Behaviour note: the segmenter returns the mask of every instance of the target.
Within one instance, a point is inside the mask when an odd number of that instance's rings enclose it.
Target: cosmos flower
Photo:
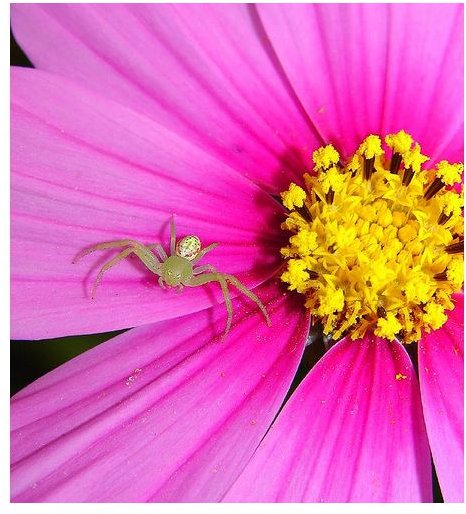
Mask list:
[[[12,399],[12,501],[432,501],[431,451],[445,500],[462,501],[463,440],[463,295],[444,296],[442,288],[456,277],[448,256],[434,280],[436,307],[416,311],[412,327],[391,293],[386,296],[390,311],[378,311],[375,323],[342,285],[347,282],[370,297],[371,289],[333,272],[326,287],[309,258],[324,254],[313,234],[315,219],[336,222],[321,206],[353,195],[356,214],[363,180],[374,185],[374,191],[417,207],[424,202],[423,177],[431,184],[446,173],[441,160],[462,161],[462,5],[25,5],[13,6],[12,21],[15,36],[37,69],[12,69],[12,337],[19,339],[39,339],[136,327],[55,369],[20,392]],[[127,259],[107,274],[93,302],[88,293],[96,270],[109,256],[96,256],[91,268],[70,262],[81,248],[110,239],[133,238],[147,243],[168,241],[167,222],[175,212],[179,234],[196,233],[205,244],[220,243],[204,260],[246,283],[265,303],[273,325],[267,327],[256,305],[236,297],[232,330],[224,342],[220,338],[226,315],[219,286],[213,284],[178,293],[163,289],[135,260]],[[310,314],[331,334],[341,328],[341,338],[315,366],[280,411],[308,340]],[[417,146],[397,152],[392,139],[404,128],[430,158],[428,172],[409,161]],[[420,218],[418,229],[434,211],[453,205],[443,199],[450,185],[444,183]],[[399,334],[417,341],[419,328],[419,381]],[[388,135],[393,153],[401,156],[393,174],[389,157],[368,135]],[[356,234],[345,223],[332,244],[347,248]],[[442,249],[457,243],[458,234],[439,216],[438,229],[448,240]],[[399,199],[382,188],[399,180],[398,187],[418,189]],[[423,282],[402,283],[414,300]],[[367,281],[381,280],[382,264],[376,263]],[[406,185],[401,167],[413,170],[412,184]],[[416,267],[415,250],[410,246],[411,264],[399,273]],[[411,244],[411,229],[403,229],[404,244]],[[275,200],[281,192],[286,209]],[[319,263],[332,269],[333,260]]]

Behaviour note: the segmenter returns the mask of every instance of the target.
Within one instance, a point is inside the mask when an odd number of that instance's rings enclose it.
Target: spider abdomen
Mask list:
[[[197,236],[193,235],[188,235],[179,240],[176,245],[176,255],[185,259],[189,261],[193,260],[199,253],[201,249],[201,241]]]

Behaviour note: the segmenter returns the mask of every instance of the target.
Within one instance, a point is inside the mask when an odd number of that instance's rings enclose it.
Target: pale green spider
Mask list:
[[[214,249],[219,243],[213,243],[202,249],[200,240],[197,236],[191,235],[176,241],[176,233],[173,215],[170,222],[170,256],[160,243],[145,245],[138,241],[129,239],[125,239],[97,244],[83,250],[74,258],[73,263],[78,262],[83,257],[97,250],[103,250],[122,247],[127,247],[102,266],[98,274],[92,289],[91,297],[94,298],[96,290],[102,279],[104,273],[119,262],[134,253],[151,272],[159,276],[158,282],[161,287],[177,287],[182,290],[183,286],[194,287],[217,281],[221,287],[228,315],[223,339],[228,333],[231,326],[233,313],[231,300],[227,285],[227,281],[231,283],[250,299],[255,302],[262,312],[269,327],[271,323],[265,307],[257,296],[232,275],[218,272],[214,267],[208,264],[197,267],[193,267],[206,253]],[[153,252],[154,248],[158,254],[161,260]]]

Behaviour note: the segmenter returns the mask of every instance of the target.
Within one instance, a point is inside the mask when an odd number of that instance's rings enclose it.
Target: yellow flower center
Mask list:
[[[349,333],[353,339],[362,337],[368,329],[390,341],[396,337],[407,343],[419,340],[422,333],[440,328],[448,318],[444,311],[454,308],[451,295],[461,289],[463,282],[463,196],[451,186],[461,181],[463,165],[442,161],[433,169],[423,170],[422,166],[428,159],[405,131],[384,138],[392,157],[387,158],[380,137],[370,134],[349,161],[344,165],[332,144],[318,149],[313,153],[314,173],[304,174],[304,188],[293,183],[281,196],[288,213],[282,229],[290,232],[289,244],[280,251],[287,261],[287,268],[281,277],[289,288],[305,295],[305,304],[314,318],[322,321],[324,333],[336,340]]]

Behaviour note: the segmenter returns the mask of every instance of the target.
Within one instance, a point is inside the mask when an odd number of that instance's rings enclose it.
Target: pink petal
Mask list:
[[[222,161],[276,192],[278,187],[286,188],[294,174],[302,175],[303,161],[320,139],[307,118],[275,59],[252,6],[239,5],[13,5],[12,16],[14,32],[20,44],[37,67],[62,74],[86,83],[110,98],[117,100],[141,112],[203,147]]]
[[[419,370],[421,391],[424,414],[428,435],[433,457],[444,499],[449,502],[464,502],[464,403],[464,299],[463,295],[458,295],[456,308],[450,313],[448,322],[440,329],[425,336],[419,346]]]
[[[334,143],[346,154],[353,152],[362,138],[371,133],[385,134],[403,128],[412,134],[434,161],[440,158],[463,160],[463,6],[459,4],[280,4],[268,5],[262,4],[258,7],[261,20],[276,53],[292,85],[313,122],[325,139]]]
[[[223,305],[181,318],[131,330],[81,355],[43,377],[16,395],[12,403],[12,498],[18,502],[56,501],[218,501],[238,475],[266,432],[286,394],[301,357],[309,326],[308,316],[274,284],[269,283],[258,292],[266,301],[273,323],[269,329],[255,306],[234,300],[235,325],[225,341],[213,336],[224,329],[226,312]]]
[[[343,340],[328,352],[304,380],[282,412],[244,471],[225,497],[224,501],[265,501],[362,502],[431,501],[431,470],[429,449],[422,416],[418,385],[413,367],[406,352],[398,342],[389,343],[374,336],[368,336],[362,341]]]
[[[90,291],[99,267],[114,255],[116,251],[98,252],[73,265],[72,260],[79,251],[92,244],[125,238],[135,238],[145,243],[161,241],[166,247],[169,240],[169,219],[174,212],[179,235],[196,233],[206,245],[216,241],[221,244],[200,262],[215,265],[219,271],[231,273],[250,286],[262,282],[272,275],[281,264],[278,249],[281,241],[280,226],[282,208],[271,197],[231,168],[142,115],[49,73],[18,68],[13,70],[12,85],[12,334],[14,338],[35,339],[112,330],[140,325],[197,311],[216,303],[222,298],[218,284],[192,289],[186,287],[182,294],[160,289],[155,278],[135,259],[128,259],[106,273],[94,302],[90,298]]]

